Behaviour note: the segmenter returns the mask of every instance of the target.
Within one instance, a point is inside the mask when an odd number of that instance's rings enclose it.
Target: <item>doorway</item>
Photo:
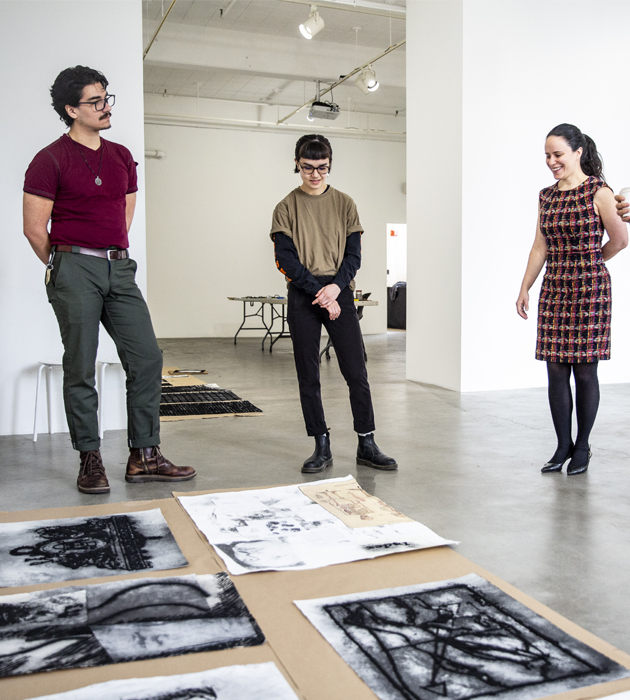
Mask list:
[[[406,330],[406,296],[407,268],[407,224],[387,224],[387,270],[388,304],[387,323],[388,329],[401,330]]]

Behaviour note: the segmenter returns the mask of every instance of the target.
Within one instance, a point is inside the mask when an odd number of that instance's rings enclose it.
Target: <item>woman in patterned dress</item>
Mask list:
[[[627,228],[617,215],[614,195],[602,176],[602,162],[592,139],[571,124],[560,124],[548,134],[545,144],[546,162],[557,182],[540,193],[537,231],[516,305],[518,314],[526,320],[529,307],[529,290],[547,262],[539,298],[536,359],[547,362],[550,408],[558,442],[556,452],[542,468],[542,473],[559,472],[566,461],[570,459],[567,472],[570,476],[587,471],[591,455],[589,438],[599,405],[598,361],[610,359],[610,330],[611,296],[610,275],[604,263],[628,245]],[[570,383],[571,371],[574,376],[576,388],[577,435],[574,443],[571,434],[573,400]],[[604,229],[609,240],[602,246]]]

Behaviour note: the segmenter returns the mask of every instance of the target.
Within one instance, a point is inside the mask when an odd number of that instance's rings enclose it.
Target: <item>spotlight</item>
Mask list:
[[[307,39],[311,39],[325,27],[324,21],[320,16],[317,10],[317,5],[311,5],[311,9],[309,17],[304,23],[299,25],[299,29],[302,35]]]
[[[370,65],[363,69],[353,83],[366,95],[370,92],[376,91],[379,87],[379,82],[377,81],[375,72]]]

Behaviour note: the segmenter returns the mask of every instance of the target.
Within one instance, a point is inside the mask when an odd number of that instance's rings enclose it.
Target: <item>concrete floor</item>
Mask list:
[[[346,389],[335,359],[322,365],[322,385],[335,462],[323,478],[353,474],[365,489],[448,538],[461,541],[457,551],[625,652],[630,652],[630,606],[627,601],[630,576],[630,439],[627,428],[630,385],[604,385],[600,413],[592,436],[593,456],[588,474],[569,478],[564,474],[540,475],[540,467],[553,454],[555,443],[544,389],[460,394],[405,381],[405,333],[365,337],[377,422],[377,441],[384,451],[398,458],[399,472],[384,473],[355,465],[356,447]],[[160,340],[166,365],[206,367],[210,380],[263,408],[265,416],[248,418],[220,418],[167,423],[162,426],[162,451],[176,463],[194,465],[199,473],[195,480],[177,485],[177,491],[298,483],[322,477],[300,475],[301,462],[312,452],[312,439],[305,437],[289,340],[279,340],[272,354],[260,350],[260,339],[248,338],[234,346],[230,339]],[[76,490],[77,457],[66,434],[40,435],[37,444],[28,436],[0,437],[0,509],[13,510],[169,497],[169,484],[131,485],[122,480],[127,455],[125,431],[107,431],[102,450],[111,484],[110,495],[86,496]]]

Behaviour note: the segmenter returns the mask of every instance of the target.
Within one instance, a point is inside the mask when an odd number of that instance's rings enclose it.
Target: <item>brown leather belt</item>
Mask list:
[[[56,245],[55,248],[57,252],[68,252],[86,255],[113,260],[127,259],[129,256],[127,249],[96,249],[67,245]]]

